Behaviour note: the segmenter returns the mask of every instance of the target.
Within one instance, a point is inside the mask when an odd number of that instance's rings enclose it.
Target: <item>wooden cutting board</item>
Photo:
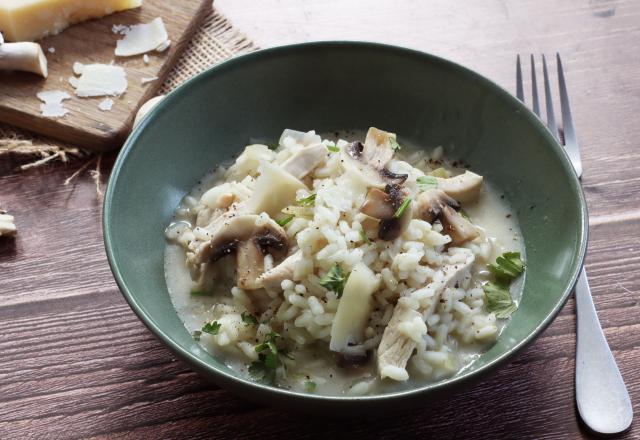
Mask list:
[[[39,41],[48,59],[49,76],[46,80],[30,73],[14,73],[0,72],[0,121],[58,139],[83,148],[101,150],[119,148],[129,132],[137,109],[155,94],[211,6],[211,0],[145,0],[142,7],[76,25],[55,36]],[[113,62],[125,68],[129,85],[125,94],[113,99],[115,103],[111,111],[102,111],[97,107],[104,98],[77,98],[67,79],[73,75],[72,65],[77,61],[84,64]],[[113,24],[130,25],[149,22],[157,17],[162,17],[172,43],[169,49],[161,53],[149,53],[149,64],[144,63],[142,55],[123,58],[114,56],[116,41],[123,37],[112,33]],[[73,97],[63,102],[70,112],[63,118],[46,118],[41,115],[40,102],[36,96],[38,92],[48,90],[64,90]],[[159,78],[147,84],[142,84],[142,78]],[[53,53],[48,48],[55,48]]]

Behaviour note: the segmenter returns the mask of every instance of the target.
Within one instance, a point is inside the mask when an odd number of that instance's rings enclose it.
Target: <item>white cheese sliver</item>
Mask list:
[[[126,33],[124,38],[118,41],[115,51],[115,55],[124,57],[138,55],[155,50],[165,45],[169,38],[162,18],[157,18],[149,23],[136,25],[132,26]]]
[[[114,102],[112,99],[107,98],[100,102],[98,108],[102,111],[109,111],[112,109]]]
[[[84,64],[83,64],[79,62],[75,62],[73,65],[73,70],[76,75],[81,75],[84,69]]]
[[[117,96],[124,94],[128,86],[125,70],[119,66],[99,64],[83,65],[81,77],[76,81],[70,81],[73,86],[76,82],[76,95],[80,97]]]
[[[145,77],[141,78],[141,82],[143,85],[154,81],[158,79],[158,77],[156,76],[154,77]]]
[[[40,107],[43,117],[63,117],[70,111],[65,108],[62,101],[72,98],[69,94],[63,91],[57,90],[50,91],[39,92],[37,96],[43,103]]]
[[[149,56],[146,54],[144,54],[143,59],[143,60],[145,64],[149,64],[150,62]]]

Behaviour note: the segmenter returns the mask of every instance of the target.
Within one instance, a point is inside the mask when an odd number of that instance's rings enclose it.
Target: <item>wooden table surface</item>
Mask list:
[[[204,380],[155,340],[127,306],[112,279],[103,248],[100,221],[100,206],[91,177],[84,175],[67,187],[62,182],[82,165],[81,161],[16,174],[14,161],[0,161],[0,204],[16,215],[20,234],[15,240],[0,239],[0,439],[11,438],[291,438],[332,437],[399,438],[403,437],[484,439],[503,438],[562,439],[590,436],[577,419],[574,401],[575,310],[573,298],[544,335],[491,378],[427,411],[420,409],[388,420],[319,421],[249,404]],[[246,0],[217,0],[217,7],[261,47],[317,39],[367,39],[417,48],[463,63],[513,91],[515,54],[562,52],[584,160],[583,184],[592,217],[587,265],[595,301],[605,332],[629,388],[636,412],[640,409],[640,144],[640,3],[629,0],[458,1],[284,0]],[[640,438],[638,422],[622,438]],[[113,157],[104,158],[107,171]]]

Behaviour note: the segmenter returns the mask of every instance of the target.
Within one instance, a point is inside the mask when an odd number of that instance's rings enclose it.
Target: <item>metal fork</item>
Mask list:
[[[575,294],[577,309],[577,337],[575,381],[577,406],[580,416],[586,425],[595,432],[603,434],[613,434],[622,432],[630,427],[633,416],[632,406],[627,389],[602,330],[593,301],[584,267],[579,276],[575,289]],[[560,55],[556,54],[562,119],[564,147],[578,177],[582,176],[582,164],[571,113],[565,79]],[[555,119],[551,89],[546,59],[542,56],[547,126],[558,142],[563,145]],[[537,116],[541,117],[537,86],[535,60],[531,54],[532,102],[532,109]],[[516,94],[519,100],[525,103],[521,63],[518,54],[516,66]]]

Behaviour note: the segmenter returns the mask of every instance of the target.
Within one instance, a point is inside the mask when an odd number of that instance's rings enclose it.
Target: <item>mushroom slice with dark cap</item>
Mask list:
[[[431,189],[420,194],[417,199],[417,204],[418,216],[422,219],[431,223],[439,219],[442,224],[444,233],[450,236],[452,240],[451,244],[455,246],[474,239],[480,234],[473,224],[459,213],[460,206],[457,201],[450,197],[443,191],[439,189]]]
[[[382,189],[388,184],[402,184],[409,176],[405,174],[397,174],[390,171],[385,167],[392,158],[394,154],[394,149],[391,142],[395,141],[396,135],[392,133],[387,132],[371,127],[368,131],[366,136],[365,143],[358,142],[354,142],[348,145],[343,149],[342,160],[343,165],[346,171],[358,175],[366,186]]]
[[[397,215],[399,209],[405,200],[404,194],[400,185],[391,184],[387,184],[384,191],[377,188],[371,188],[368,192],[365,201],[360,209],[361,212],[380,221],[378,232],[378,237],[383,240],[393,240],[400,236],[408,226],[412,218],[412,203],[409,201],[407,206]]]
[[[206,229],[209,240],[197,244],[189,258],[190,262],[196,264],[216,261],[228,255],[235,254],[237,266],[236,270],[238,287],[250,290],[262,287],[259,278],[264,270],[264,255],[270,254],[277,259],[283,258],[288,250],[288,241],[285,231],[272,219],[253,214],[232,216],[226,215],[222,216]]]

